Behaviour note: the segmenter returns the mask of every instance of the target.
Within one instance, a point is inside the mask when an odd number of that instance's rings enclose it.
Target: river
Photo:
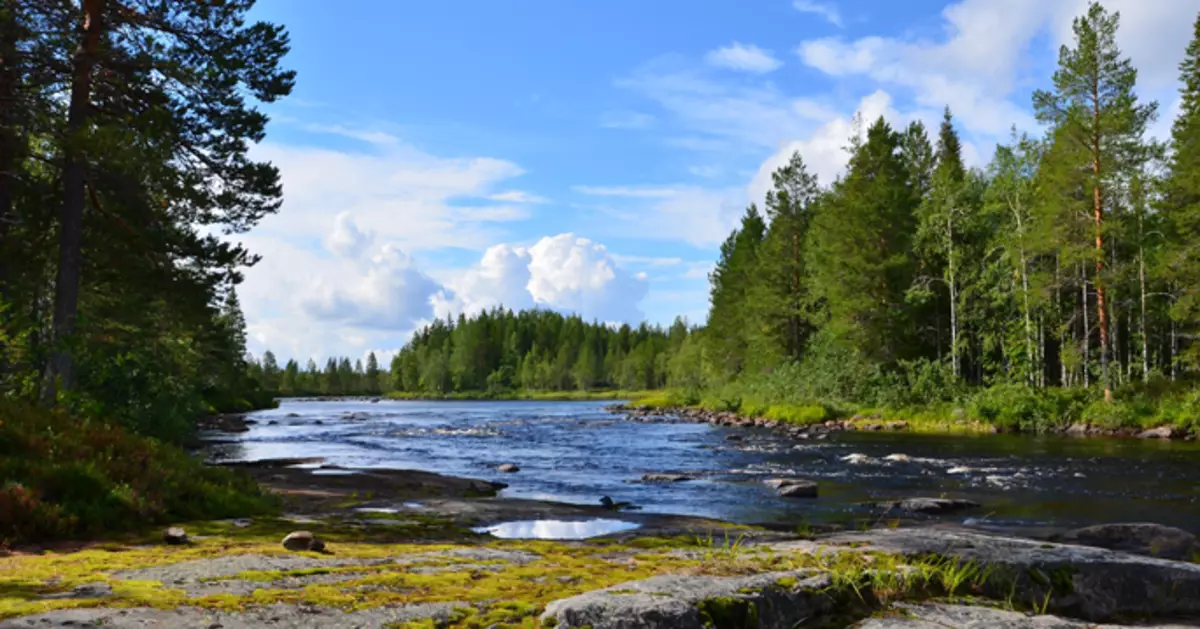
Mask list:
[[[357,400],[337,401],[284,400],[278,408],[254,413],[248,433],[210,435],[209,456],[218,460],[251,460],[288,457],[324,457],[327,464],[349,467],[417,469],[508,482],[505,496],[594,504],[604,495],[641,506],[645,511],[703,516],[745,523],[797,525],[867,515],[863,502],[918,496],[970,498],[985,507],[953,521],[1002,527],[1071,527],[1103,522],[1144,521],[1174,525],[1200,534],[1200,445],[1185,442],[1014,436],[931,436],[902,433],[836,433],[827,441],[795,441],[766,429],[717,427],[705,424],[629,422],[603,409],[613,402],[461,402],[379,401]],[[781,474],[818,481],[821,493],[818,499],[780,499],[762,480]],[[645,484],[640,479],[646,473],[687,473],[698,480],[665,484]],[[506,462],[520,465],[517,473],[500,473],[495,469]]]

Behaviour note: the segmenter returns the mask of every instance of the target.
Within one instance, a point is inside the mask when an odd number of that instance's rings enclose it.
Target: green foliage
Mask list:
[[[972,396],[968,408],[971,416],[994,425],[1002,430],[1044,433],[1064,428],[1080,420],[1085,406],[1094,396],[1088,390],[1066,389],[1055,389],[1039,390],[1017,384],[1000,384],[980,391]]]
[[[0,542],[9,543],[105,534],[142,529],[149,525],[198,519],[212,519],[270,513],[276,508],[273,500],[262,492],[251,478],[227,470],[210,467],[179,449],[155,439],[139,436],[120,426],[12,402],[0,401],[0,477],[6,480],[0,491]]]

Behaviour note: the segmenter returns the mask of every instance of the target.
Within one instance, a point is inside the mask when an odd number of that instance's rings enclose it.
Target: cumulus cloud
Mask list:
[[[317,321],[344,323],[363,328],[400,331],[413,329],[417,321],[428,318],[432,312],[430,299],[441,287],[418,267],[410,256],[392,244],[385,244],[373,255],[355,268],[357,272],[353,277],[316,277],[311,289],[300,304],[304,312]]]
[[[707,54],[706,59],[709,64],[717,67],[758,74],[770,73],[778,68],[783,64],[768,51],[756,46],[735,42],[729,45],[714,50]]]
[[[818,2],[814,0],[793,0],[793,7],[794,9],[803,13],[813,14],[819,16],[831,24],[840,27],[844,25],[841,15],[837,7],[833,3]]]
[[[434,310],[437,317],[454,316],[460,313],[472,314],[496,306],[518,309],[537,306],[578,314],[587,319],[606,321],[637,321],[643,317],[637,305],[646,296],[647,286],[645,280],[629,273],[617,265],[615,258],[603,245],[570,233],[542,238],[530,247],[499,245],[489,248],[479,263],[468,270],[432,298]]]
[[[333,230],[326,239],[326,246],[331,252],[343,257],[357,257],[373,239],[372,235],[361,230],[354,221],[353,216],[348,212],[341,212],[335,218],[335,225]]]

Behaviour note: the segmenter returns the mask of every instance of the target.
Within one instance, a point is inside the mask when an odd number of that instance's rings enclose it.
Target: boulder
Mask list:
[[[500,465],[497,469],[499,472],[506,473],[515,473],[520,471],[520,467],[515,464],[508,463]]]
[[[694,477],[683,474],[652,473],[642,475],[642,481],[648,483],[674,483],[694,480]]]
[[[1200,545],[1195,535],[1181,529],[1152,523],[1119,523],[1095,525],[1071,531],[1062,536],[1061,541],[1148,556],[1177,560],[1192,560],[1200,554]]]
[[[725,441],[743,441],[744,437],[740,435],[730,434],[725,437]]]
[[[1139,438],[1144,439],[1172,439],[1175,435],[1175,429],[1169,426],[1163,426],[1157,428],[1145,430],[1135,435]]]
[[[833,584],[831,577],[802,571],[770,573],[739,577],[684,576],[667,575],[622,584],[549,603],[540,620],[540,626],[559,629],[590,627],[594,629],[698,629],[712,627],[759,627],[765,629],[791,629],[829,611],[834,601],[826,592]]]
[[[1068,427],[1065,431],[1067,435],[1080,437],[1088,435],[1090,427],[1087,423],[1075,423]]]
[[[888,511],[894,510],[931,515],[939,515],[977,508],[983,505],[970,500],[962,499],[936,498],[926,498],[918,497],[892,501],[888,501],[876,503],[877,508]]]
[[[296,531],[287,535],[282,542],[283,546],[288,550],[300,552],[304,551],[321,552],[325,549],[325,544],[311,532],[305,531]]]
[[[854,625],[855,629],[1118,629],[1121,625],[1100,625],[1045,615],[1033,615],[989,607],[932,603],[922,604],[901,604],[895,605],[886,613]],[[1145,629],[1184,629],[1186,625],[1178,624],[1137,625]]]
[[[182,545],[188,543],[188,537],[186,531],[180,527],[170,527],[165,530],[163,534],[163,539],[166,544],[173,545]]]
[[[818,495],[818,487],[816,483],[811,481],[794,478],[775,478],[764,481],[765,484],[777,490],[778,494],[783,497],[802,498],[816,498]]]
[[[1057,614],[1094,622],[1117,622],[1121,617],[1174,618],[1200,615],[1200,564],[1146,557],[1086,546],[1066,545],[934,527],[917,527],[838,534],[822,540],[821,545],[810,542],[794,542],[771,545],[774,552],[823,549],[827,554],[834,545],[853,552],[882,552],[911,557],[937,556],[974,564],[989,574],[980,595],[1003,601],[1011,600]]]

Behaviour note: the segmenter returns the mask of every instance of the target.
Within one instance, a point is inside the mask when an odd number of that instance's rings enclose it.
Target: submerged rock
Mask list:
[[[1178,560],[1191,560],[1200,553],[1200,545],[1195,535],[1181,529],[1152,523],[1120,523],[1096,525],[1071,531],[1062,536],[1061,541],[1142,555]]]
[[[951,513],[981,507],[980,503],[964,499],[930,498],[917,497],[893,501],[888,501],[876,503],[877,508],[885,510],[896,510],[931,515]]]
[[[642,481],[648,483],[671,483],[684,482],[694,480],[694,477],[684,474],[654,473],[649,473],[642,476]]]
[[[826,593],[833,580],[826,575],[815,576],[807,572],[780,572],[743,577],[663,576],[618,585],[549,603],[541,618],[541,626],[562,629],[585,627],[596,629],[700,629],[708,627],[742,627],[787,628],[798,626],[830,610],[834,602]]]
[[[506,473],[515,473],[520,471],[520,468],[516,464],[509,463],[500,465],[497,469],[499,472]]]
[[[325,543],[310,532],[306,531],[297,531],[289,534],[283,539],[282,543],[285,548],[292,551],[307,551],[320,552],[325,549]]]

